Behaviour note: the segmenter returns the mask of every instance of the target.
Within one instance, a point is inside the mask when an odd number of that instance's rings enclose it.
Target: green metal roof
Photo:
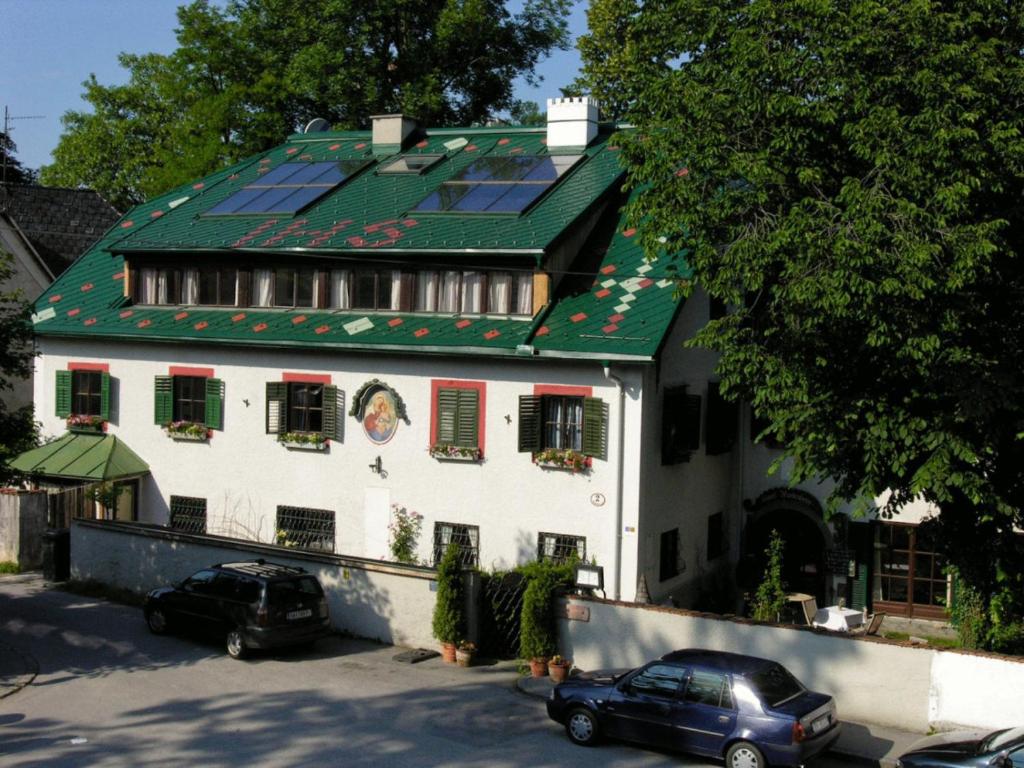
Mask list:
[[[150,471],[148,465],[122,441],[111,435],[81,433],[72,431],[55,441],[25,452],[8,462],[10,467],[21,472],[49,477],[98,482],[140,476]]]
[[[447,155],[423,174],[376,174],[376,162],[296,216],[205,216],[201,214],[260,175],[260,168],[271,168],[289,160],[318,161],[328,158],[372,157],[369,132],[326,133],[292,136],[284,145],[176,189],[132,209],[37,299],[33,321],[39,335],[177,342],[410,352],[508,355],[534,348],[540,355],[602,357],[649,361],[655,357],[678,308],[668,268],[682,260],[662,258],[646,264],[634,232],[623,231],[624,223],[600,227],[587,244],[596,278],[590,290],[559,296],[538,319],[332,310],[186,307],[136,307],[124,295],[124,258],[155,251],[163,255],[186,254],[193,263],[201,254],[268,253],[373,259],[383,256],[425,266],[451,262],[457,253],[477,264],[531,263],[554,250],[595,207],[618,199],[622,175],[617,148],[609,145],[604,132],[586,149],[587,156],[524,214],[429,213],[410,215],[408,211],[446,179],[485,153],[545,153],[543,129],[476,129],[433,131],[406,152]]]

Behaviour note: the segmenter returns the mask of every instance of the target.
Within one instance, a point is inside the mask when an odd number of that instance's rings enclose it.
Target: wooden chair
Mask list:
[[[802,607],[807,626],[813,626],[815,617],[818,612],[818,610],[815,597],[810,597],[800,602]]]
[[[884,612],[875,612],[869,619],[868,623],[852,631],[852,634],[863,635],[877,635],[880,629],[882,623],[886,615]]]

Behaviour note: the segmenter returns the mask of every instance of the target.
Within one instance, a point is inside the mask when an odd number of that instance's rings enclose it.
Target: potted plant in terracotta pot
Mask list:
[[[564,682],[567,678],[572,665],[571,660],[567,659],[560,655],[556,654],[548,660],[548,673],[554,683],[559,683]]]
[[[464,619],[462,605],[462,580],[458,546],[454,543],[449,545],[437,567],[437,584],[436,599],[432,622],[433,636],[440,642],[443,660],[448,663],[456,663],[456,643],[463,634]]]
[[[456,661],[459,667],[468,667],[472,666],[477,648],[475,643],[464,640],[457,645],[456,652]]]
[[[553,570],[539,563],[524,593],[521,614],[520,645],[521,657],[529,662],[533,678],[547,675],[547,662],[555,650],[555,626],[551,608],[554,594],[559,585],[559,580]]]

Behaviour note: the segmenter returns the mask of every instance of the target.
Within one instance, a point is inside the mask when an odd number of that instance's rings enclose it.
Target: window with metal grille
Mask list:
[[[335,551],[335,511],[285,506],[277,506],[276,543],[280,545],[332,553]]]
[[[207,530],[207,502],[205,498],[179,496],[171,495],[170,500],[170,525],[172,529],[190,533],[205,534]]]
[[[205,422],[206,414],[206,392],[207,378],[194,376],[173,376],[173,421],[186,421],[201,424]]]
[[[660,542],[659,581],[665,581],[672,578],[681,573],[679,529],[675,528],[661,533]]]
[[[585,537],[561,534],[541,532],[538,536],[538,560],[547,561],[560,564],[576,561],[585,561],[586,555],[586,541]]]
[[[434,541],[433,554],[435,566],[441,560],[449,545],[453,543],[459,547],[460,561],[464,567],[474,567],[478,565],[479,559],[479,527],[475,526],[438,522],[434,525]]]
[[[74,370],[72,374],[72,413],[79,415],[88,415],[99,416],[102,411],[102,379],[103,375],[102,371]]]
[[[288,386],[288,416],[287,423],[288,431],[314,433],[323,431],[323,397],[324,385],[319,383],[291,382]]]

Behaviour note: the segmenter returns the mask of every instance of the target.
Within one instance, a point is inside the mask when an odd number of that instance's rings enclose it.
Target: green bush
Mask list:
[[[527,579],[528,583],[524,593],[521,615],[520,638],[520,656],[525,660],[551,656],[557,649],[557,629],[553,609],[553,601],[557,592],[572,585],[574,568],[572,563],[558,565],[547,562],[533,562],[515,569]]]
[[[464,637],[465,619],[463,611],[463,602],[462,571],[458,546],[454,543],[450,543],[437,567],[437,591],[432,623],[433,636],[441,643],[456,643]]]
[[[16,574],[20,573],[20,569],[17,563],[10,561],[0,561],[0,574]]]
[[[752,618],[759,621],[778,622],[786,601],[785,586],[782,581],[783,541],[777,530],[772,529],[769,545],[765,552],[768,559],[762,582],[758,588],[752,606]]]
[[[951,607],[950,614],[951,623],[956,628],[961,647],[966,649],[977,650],[985,648],[986,638],[988,633],[986,609],[985,602],[980,593],[961,578],[957,578],[955,582],[955,598]]]

